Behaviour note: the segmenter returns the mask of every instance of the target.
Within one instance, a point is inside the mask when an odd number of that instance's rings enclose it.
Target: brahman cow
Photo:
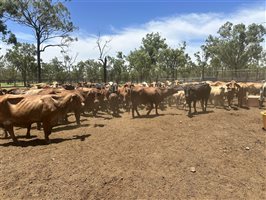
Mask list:
[[[214,104],[214,106],[219,106],[217,105],[224,106],[225,98],[226,98],[227,88],[224,86],[211,86],[211,91],[210,95],[209,100],[211,104]]]
[[[147,113],[148,116],[154,107],[154,103],[155,105],[156,116],[157,114],[158,116],[158,106],[159,104],[164,98],[177,92],[181,88],[170,88],[144,87],[140,87],[136,86],[138,87],[132,87],[131,90],[132,113],[132,115],[133,119],[135,110],[138,116],[140,116],[140,115],[137,109],[137,106],[141,104],[150,104],[150,107]]]
[[[45,136],[45,139],[48,144],[49,140],[49,135],[51,134],[52,128],[56,123],[58,119],[61,115],[65,113],[65,109],[74,101],[77,99],[77,95],[73,94],[69,94],[63,97],[56,95],[32,95],[28,96],[24,95],[5,95],[0,97],[0,123],[4,128],[8,132],[15,143],[18,142],[15,136],[13,128],[15,126],[20,126],[25,127],[29,126],[33,123],[38,122],[42,122]]]

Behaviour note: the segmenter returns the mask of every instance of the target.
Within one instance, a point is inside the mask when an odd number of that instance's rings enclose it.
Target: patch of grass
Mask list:
[[[23,82],[19,82],[8,84],[5,82],[0,82],[0,87],[2,88],[17,87],[23,87],[24,86]]]

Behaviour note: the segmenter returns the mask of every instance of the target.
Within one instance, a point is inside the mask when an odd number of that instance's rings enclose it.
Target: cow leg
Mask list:
[[[76,121],[77,125],[80,125],[80,112],[76,111],[75,114]]]
[[[135,109],[138,116],[140,116],[140,112],[139,114],[138,110],[136,105]]]
[[[27,129],[26,138],[30,138],[30,135],[31,125],[30,123],[27,127]]]
[[[203,99],[199,102],[201,103],[202,111],[204,112],[205,111],[204,106],[204,100]]]
[[[41,122],[37,122],[37,130],[41,130]]]
[[[197,113],[196,106],[196,101],[193,101],[194,113]]]
[[[46,143],[49,144],[50,143],[49,136],[51,133],[52,127],[50,123],[51,122],[46,121],[44,123],[43,121],[43,126],[45,138]]]
[[[205,113],[207,111],[207,107],[208,99],[206,98],[207,99],[203,99],[205,100],[205,104],[204,111]]]
[[[6,130],[10,135],[14,143],[17,144],[18,142],[17,138],[15,136],[13,128],[13,125],[6,125],[5,128]]]
[[[158,113],[158,104],[155,104],[155,107],[156,115],[160,115]]]
[[[6,129],[4,128],[3,127],[4,137],[5,139],[8,138],[8,133]]]
[[[151,106],[148,112],[147,113],[148,116],[153,108],[154,108],[153,103],[151,103]]]
[[[134,105],[132,105],[132,118],[134,118],[134,113],[135,109]]]
[[[191,113],[191,102],[188,103],[189,108],[189,112],[188,114],[190,117]]]

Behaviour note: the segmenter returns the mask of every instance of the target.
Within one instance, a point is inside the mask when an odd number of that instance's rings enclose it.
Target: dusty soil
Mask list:
[[[210,108],[208,114],[199,114],[191,118],[187,117],[185,111],[172,107],[160,112],[160,116],[155,116],[132,119],[130,113],[123,113],[120,118],[114,118],[107,114],[101,113],[98,118],[82,117],[82,126],[78,127],[73,123],[66,126],[55,127],[51,137],[51,144],[47,145],[44,144],[42,131],[38,131],[33,127],[31,139],[23,138],[27,130],[17,128],[16,133],[19,137],[21,146],[14,146],[10,139],[0,139],[0,199],[121,199],[252,199],[266,199],[266,177],[265,160],[266,150],[265,146],[266,134],[262,129],[262,118],[259,109],[254,108],[226,111],[228,110]],[[69,121],[75,121],[72,116]]]

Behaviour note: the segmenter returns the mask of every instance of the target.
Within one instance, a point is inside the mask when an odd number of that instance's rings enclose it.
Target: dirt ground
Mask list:
[[[161,116],[154,116],[154,110],[151,116],[133,119],[129,113],[123,113],[120,118],[114,118],[110,115],[102,113],[97,118],[89,117],[82,117],[82,126],[78,127],[75,125],[73,115],[70,119],[71,123],[67,126],[59,126],[54,128],[51,137],[51,144],[45,146],[43,131],[37,131],[34,124],[31,140],[25,138],[26,129],[16,128],[16,133],[19,137],[21,146],[14,146],[10,139],[0,139],[0,199],[48,199],[187,199],[248,199],[252,200],[261,199],[266,199],[266,170],[265,166],[266,150],[265,146],[266,132],[262,130],[262,117],[258,108],[231,110],[209,108],[209,112],[205,114],[199,114],[191,118],[187,117],[187,112],[171,107],[159,112]]]

